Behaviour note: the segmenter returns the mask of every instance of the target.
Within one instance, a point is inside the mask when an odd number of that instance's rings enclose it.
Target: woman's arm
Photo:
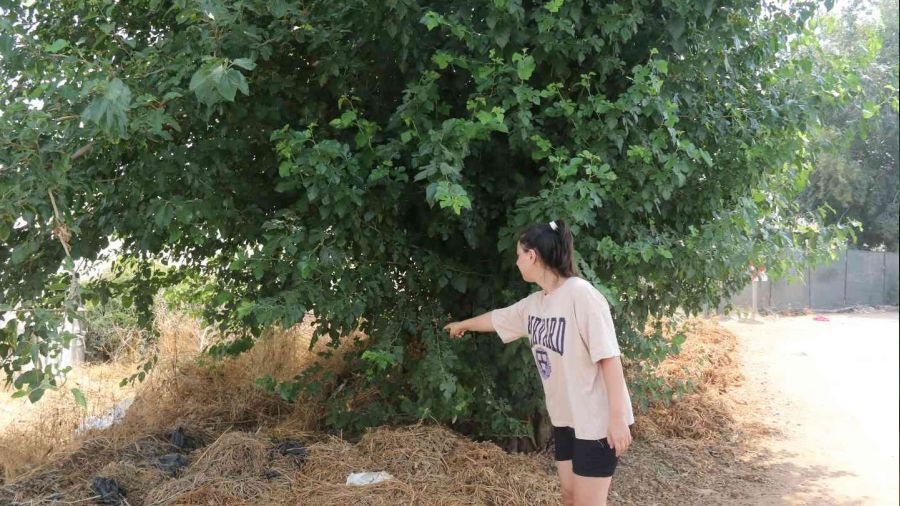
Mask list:
[[[466,331],[483,332],[495,332],[490,311],[479,316],[475,317],[459,322],[450,322],[443,328],[449,332],[451,337],[461,337]]]
[[[627,390],[621,361],[619,356],[602,359],[598,362],[607,390],[609,406],[609,425],[607,439],[611,447],[615,449],[617,457],[624,453],[630,445],[632,440],[626,419],[627,413]]]

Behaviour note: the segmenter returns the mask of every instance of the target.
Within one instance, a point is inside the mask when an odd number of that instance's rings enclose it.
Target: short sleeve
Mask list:
[[[576,324],[580,335],[588,349],[592,362],[597,362],[603,359],[617,356],[621,354],[617,341],[616,334],[608,303],[604,296],[593,287],[588,284],[576,294],[574,303]]]
[[[504,343],[508,343],[516,339],[527,335],[527,297],[511,305],[501,309],[496,309],[491,312],[491,319],[493,327]]]

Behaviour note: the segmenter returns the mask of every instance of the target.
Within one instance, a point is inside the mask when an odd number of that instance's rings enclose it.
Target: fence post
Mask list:
[[[751,289],[752,309],[751,320],[755,321],[758,313],[757,295],[758,291],[758,287],[759,281],[754,277],[751,282]]]
[[[848,249],[845,253],[845,265],[844,282],[843,303],[843,307],[847,308],[847,292],[848,278],[849,258],[850,254]]]
[[[807,295],[807,304],[805,308],[812,309],[812,269],[808,264],[806,267],[806,273]]]

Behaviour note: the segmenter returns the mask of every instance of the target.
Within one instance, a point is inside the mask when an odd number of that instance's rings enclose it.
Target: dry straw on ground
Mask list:
[[[0,388],[0,395],[4,396],[2,404],[3,410],[0,414],[0,483],[4,479],[10,479],[72,450],[78,446],[73,434],[82,422],[92,416],[100,416],[117,403],[133,395],[133,388],[119,388],[118,384],[122,377],[132,372],[129,365],[112,363],[95,365],[77,370],[70,374],[64,385],[58,391],[48,391],[38,405],[32,406],[26,398],[10,399],[9,393]],[[70,388],[79,388],[91,401],[86,410],[78,406],[70,392]]]
[[[355,445],[336,439],[310,445],[310,460],[296,476],[293,489],[297,503],[330,505],[349,504],[382,505],[409,504],[457,505],[478,504],[557,504],[560,496],[557,482],[550,472],[549,461],[523,455],[509,455],[492,443],[477,443],[439,426],[414,425],[400,428],[380,428],[370,431]],[[394,479],[377,485],[362,487],[349,487],[343,484],[350,473],[382,470],[392,473]]]
[[[123,363],[88,365],[71,374],[64,388],[47,394],[42,402],[32,408],[25,399],[3,401],[10,411],[6,425],[0,424],[0,479],[9,480],[73,452],[85,440],[100,437],[110,440],[113,447],[125,447],[148,434],[159,434],[176,426],[187,426],[204,438],[210,439],[230,427],[251,427],[268,423],[283,423],[295,430],[312,427],[321,415],[315,402],[288,403],[267,394],[255,385],[255,378],[269,374],[279,380],[289,379],[317,360],[333,371],[342,367],[340,349],[330,357],[319,356],[331,350],[321,340],[309,351],[312,322],[310,318],[288,331],[273,330],[265,335],[251,351],[233,359],[207,364],[197,362],[197,356],[205,340],[205,334],[195,320],[164,311],[158,314],[156,322],[159,332],[159,363],[147,380],[136,387],[119,388],[119,381],[134,373],[136,364]],[[130,397],[135,398],[123,421],[111,430],[76,435],[76,430],[86,419],[102,415],[119,402]],[[76,405],[67,389],[78,386],[88,399],[87,411]]]
[[[741,382],[742,378],[737,357],[737,340],[734,335],[714,322],[695,319],[685,323],[683,331],[689,336],[678,355],[666,358],[659,366],[657,374],[671,386],[679,382],[690,382],[693,386],[692,391],[674,400],[671,404],[657,403],[650,406],[647,411],[637,414],[635,429],[638,434],[646,439],[675,437],[691,439],[706,439],[720,437],[725,429],[733,426],[734,403],[726,391]]]
[[[50,462],[19,477],[14,483],[0,488],[0,503],[40,504],[49,500],[84,501],[94,496],[89,481],[98,476],[113,478],[124,487],[130,505],[210,505],[257,504],[378,505],[559,504],[560,496],[554,466],[548,454],[508,455],[493,443],[472,441],[445,428],[427,425],[373,429],[355,443],[311,431],[320,415],[318,402],[289,404],[264,394],[252,382],[266,372],[285,380],[320,356],[307,352],[309,327],[267,336],[254,350],[236,359],[201,366],[188,355],[197,351],[197,334],[169,332],[167,339],[178,339],[178,343],[164,341],[164,358],[150,380],[139,386],[136,399],[123,422],[112,429],[88,434],[74,451],[61,452]],[[638,416],[640,438],[621,464],[612,498],[622,504],[639,504],[653,498],[675,500],[687,482],[669,483],[671,476],[693,476],[698,483],[719,483],[711,471],[734,459],[734,455],[709,453],[710,441],[728,437],[725,428],[730,422],[723,391],[740,379],[734,359],[735,337],[708,322],[693,322],[682,356],[667,359],[660,371],[666,378],[696,378],[697,392],[666,407],[656,406]],[[181,426],[198,447],[181,450],[188,463],[172,477],[155,466],[158,456],[180,451],[169,444],[168,431]],[[395,479],[361,488],[344,485],[350,472],[388,471]],[[305,460],[278,452],[283,440],[301,441],[308,453]],[[333,356],[326,367],[339,368],[342,362]]]

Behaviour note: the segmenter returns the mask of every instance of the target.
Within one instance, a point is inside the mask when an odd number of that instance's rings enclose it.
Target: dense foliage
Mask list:
[[[821,114],[821,129],[815,134],[817,156],[816,169],[811,175],[809,185],[801,197],[803,208],[812,209],[827,206],[834,210],[827,222],[853,219],[862,225],[855,244],[862,248],[882,248],[896,252],[900,246],[900,119],[898,115],[898,67],[900,31],[898,27],[898,1],[884,0],[879,2],[858,4],[848,7],[848,11],[824,16],[814,24],[807,49],[813,52],[816,73],[820,75],[843,75],[849,99]]]
[[[763,3],[747,0],[521,1],[371,2],[31,0],[0,3],[0,109],[0,283],[4,303],[24,325],[24,333],[9,324],[0,339],[0,358],[8,378],[33,399],[55,384],[51,368],[22,372],[71,337],[56,331],[59,319],[79,303],[116,295],[148,315],[155,292],[192,272],[216,284],[204,290],[205,318],[234,337],[212,351],[233,354],[249,347],[262,329],[274,324],[291,326],[310,310],[318,317],[320,334],[336,339],[358,327],[369,336],[365,350],[350,355],[351,366],[330,395],[327,425],[349,428],[430,417],[480,435],[522,435],[541,403],[540,384],[525,342],[503,347],[498,340],[484,335],[448,342],[441,324],[513,302],[529,291],[514,268],[514,237],[526,224],[564,217],[575,230],[578,269],[610,298],[622,346],[637,377],[632,387],[637,401],[668,394],[649,374],[654,364],[679,345],[644,327],[683,308],[694,313],[745,285],[747,261],[765,259],[772,273],[790,269],[797,251],[826,255],[844,236],[840,227],[823,228],[820,213],[800,213],[795,202],[811,171],[808,132],[821,107],[843,99],[809,73],[811,57],[797,49],[817,2]],[[99,256],[112,237],[121,239],[128,275],[111,282],[77,283],[74,274]],[[261,383],[290,398],[312,386],[301,376],[296,384]],[[152,262],[178,259],[178,267],[160,271]]]

